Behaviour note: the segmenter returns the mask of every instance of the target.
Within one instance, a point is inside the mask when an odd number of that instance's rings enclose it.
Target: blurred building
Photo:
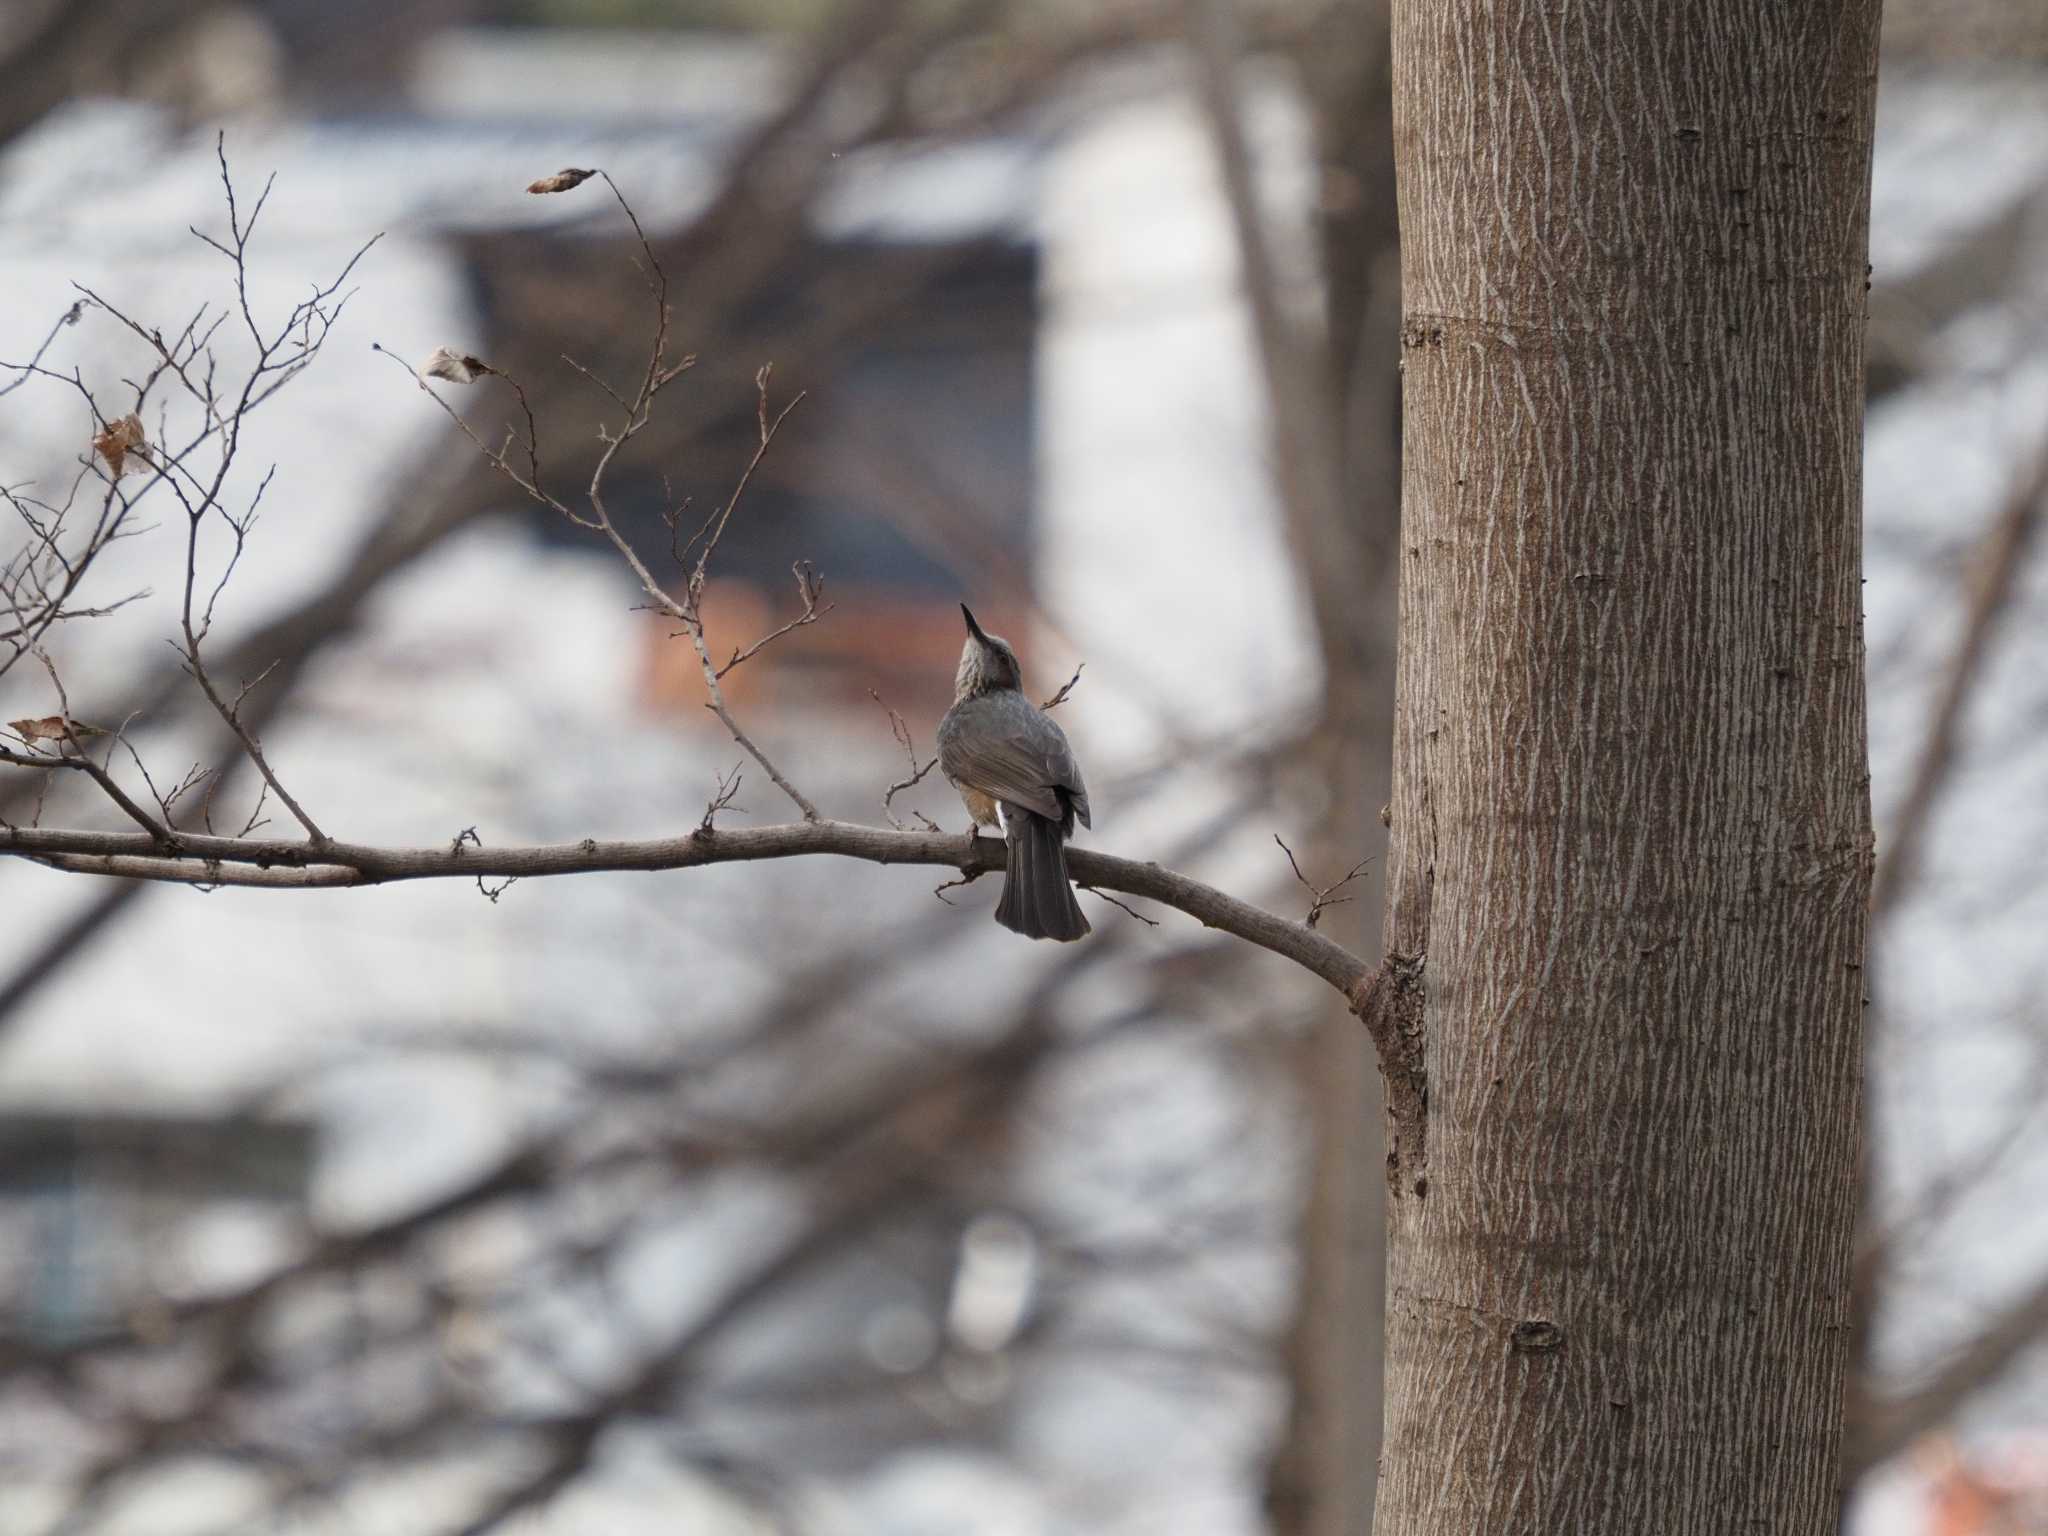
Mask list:
[[[137,1328],[149,1333],[152,1319],[169,1301],[229,1277],[239,1278],[282,1260],[303,1224],[316,1132],[306,1122],[85,1112],[79,1114],[0,1114],[0,1352],[10,1347],[63,1348]]]

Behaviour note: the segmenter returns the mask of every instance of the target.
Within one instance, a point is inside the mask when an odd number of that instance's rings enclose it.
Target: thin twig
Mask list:
[[[1084,662],[1078,664],[1072,676],[1050,697],[1039,706],[1042,711],[1050,711],[1066,701],[1079,681],[1085,666]]]
[[[1305,877],[1291,849],[1276,833],[1273,839],[1286,855],[1296,880],[1311,893],[1311,905],[1304,919],[1305,926],[1315,929],[1323,912],[1333,906],[1347,904],[1357,898],[1351,896],[1338,896],[1334,894],[1356,881],[1372,863],[1371,857],[1361,861],[1339,880],[1328,887],[1317,887]]]
[[[771,421],[768,414],[768,388],[773,365],[764,365],[756,374],[759,443],[690,572],[684,599],[679,603],[662,595],[673,617],[678,618],[698,657],[709,695],[706,705],[720,720],[737,743],[751,755],[771,780],[797,807],[806,820],[816,822],[821,816],[814,804],[795,787],[741,729],[725,702],[719,681],[721,673],[711,658],[700,610],[708,562],[751,479],[768,452],[781,425],[804,397],[801,392],[792,398]],[[637,559],[616,535],[613,540],[637,567]]]
[[[833,610],[834,604],[819,605],[824,580],[807,561],[800,560],[791,565],[804,609],[798,617],[786,623],[742,650],[736,648],[728,661],[718,669],[717,676],[722,678],[770,644],[798,628],[812,624]]]
[[[38,649],[36,655],[48,674],[59,701],[59,713],[64,742],[77,754],[75,758],[63,757],[59,761],[76,766],[90,777],[119,809],[144,830],[164,850],[174,849],[177,842],[175,835],[127,794],[106,770],[91,757],[78,734],[66,691],[56,668],[48,654]],[[21,761],[15,754],[8,753],[8,761]]]
[[[227,478],[237,462],[243,426],[252,411],[310,363],[332,330],[349,297],[340,290],[375,238],[358,248],[335,278],[292,307],[273,335],[263,332],[250,299],[248,247],[275,180],[269,179],[245,218],[241,212],[222,134],[216,136],[216,154],[229,217],[229,238],[224,242],[193,228],[192,234],[232,262],[236,303],[257,354],[231,406],[223,412],[215,393],[210,356],[205,380],[195,379],[190,371],[214,328],[201,329],[203,309],[169,345],[155,332],[146,331],[97,295],[86,292],[87,299],[151,341],[159,356],[158,373],[172,372],[207,412],[199,442],[217,433],[222,441],[218,461],[205,481],[184,469],[181,456],[145,458],[182,504],[187,517],[186,555],[180,620],[183,642],[179,649],[186,670],[264,780],[316,844],[327,841],[325,833],[283,785],[240,713],[248,688],[231,704],[210,675],[201,646],[211,629],[217,601],[238,565],[271,477],[266,474],[245,512],[237,518],[220,505]],[[199,596],[198,544],[207,515],[217,511],[233,533],[234,545],[225,566],[201,603]],[[138,386],[138,404],[150,387]],[[141,446],[130,441],[130,452],[141,453]],[[117,482],[120,464],[110,463]]]
[[[948,890],[967,886],[977,878],[980,871],[975,871],[954,879],[948,880],[935,887],[932,893],[936,899],[949,906],[955,905],[944,893]]]
[[[514,467],[504,451],[486,444],[456,410],[408,366],[416,384],[435,402],[488,462],[532,499],[573,523],[600,533],[623,559],[656,610],[676,621],[696,652],[706,682],[709,708],[736,742],[811,822],[821,814],[737,723],[724,699],[720,678],[776,638],[821,618],[831,605],[819,606],[821,581],[805,562],[793,567],[804,608],[800,617],[744,650],[736,649],[722,668],[712,658],[701,609],[710,558],[783,422],[805,396],[799,391],[770,419],[768,394],[772,363],[756,372],[758,445],[724,506],[680,552],[684,558],[701,537],[704,541],[679,599],[663,586],[616,524],[605,501],[605,479],[617,455],[649,422],[655,396],[694,362],[693,356],[667,363],[670,318],[667,275],[630,203],[606,171],[593,170],[606,184],[629,221],[640,248],[643,275],[656,305],[655,333],[638,388],[629,401],[580,366],[571,362],[621,406],[624,415],[616,427],[599,426],[602,447],[585,491],[588,513],[571,506],[539,485],[537,475]],[[372,348],[402,361],[375,342]]]
[[[1108,893],[1091,886],[1080,887],[1122,911],[1146,926],[1156,928],[1160,926],[1159,922],[1140,913]]]
[[[0,373],[17,372],[21,376],[0,389],[0,396],[6,396],[40,371],[40,364],[61,331],[67,327],[76,325],[82,313],[82,303],[74,302],[52,327],[27,364],[15,364],[0,362]]]
[[[736,807],[735,799],[743,779],[737,764],[729,774],[721,773],[717,779],[713,797],[707,804],[699,825],[701,831],[708,832],[713,830],[716,817],[723,810],[736,808],[744,812],[744,807]]]
[[[907,724],[898,713],[884,702],[877,691],[869,688],[870,697],[887,712],[894,738],[903,747],[910,770],[907,777],[888,786],[882,802],[885,815],[893,827],[905,831],[904,823],[893,814],[892,801],[897,794],[916,786],[938,763],[937,755],[920,766]],[[939,831],[938,827],[927,818],[918,813],[928,830]]]

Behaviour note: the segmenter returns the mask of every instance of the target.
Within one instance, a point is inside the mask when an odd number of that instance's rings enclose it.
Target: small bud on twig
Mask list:
[[[564,192],[573,189],[598,173],[595,169],[580,169],[571,167],[564,169],[535,181],[526,188],[527,193],[538,195]]]

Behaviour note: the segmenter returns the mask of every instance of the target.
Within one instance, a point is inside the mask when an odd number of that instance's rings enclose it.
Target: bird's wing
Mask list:
[[[1071,789],[1068,779],[1078,782],[1078,773],[1064,738],[1057,727],[1020,700],[1021,709],[977,708],[988,701],[976,700],[957,707],[942,725],[939,741],[941,765],[948,777],[1000,800],[1032,811],[1054,822],[1064,822],[1067,814],[1056,790]]]
[[[1034,744],[1044,755],[1051,787],[1065,793],[1060,796],[1084,825],[1092,826],[1088,796],[1078,763],[1061,728],[1045,714],[1035,712]]]
[[[941,758],[948,776],[1003,802],[1032,811],[1054,822],[1063,821],[1066,815],[1048,781],[1044,759],[1013,742],[976,738],[966,743],[956,742]]]

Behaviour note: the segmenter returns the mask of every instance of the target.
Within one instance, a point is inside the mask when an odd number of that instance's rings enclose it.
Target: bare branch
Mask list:
[[[44,668],[59,699],[59,712],[53,719],[63,748],[70,749],[55,761],[86,773],[119,809],[145,831],[160,848],[167,850],[176,846],[176,837],[122,789],[109,772],[89,755],[81,738],[81,726],[72,718],[68,696],[54,662],[46,652],[37,647],[34,653]],[[9,762],[39,765],[34,757],[26,759],[10,752],[4,755]],[[15,729],[29,734],[22,728],[46,725],[51,722],[15,721]],[[97,728],[86,726],[82,731],[95,736],[107,734]]]
[[[21,376],[0,389],[0,396],[4,396],[20,386],[39,371],[41,362],[63,329],[77,324],[82,312],[82,303],[74,302],[52,327],[27,364],[15,364],[0,362],[0,372],[17,372]]]
[[[689,576],[687,601],[693,606],[702,593],[709,562],[733,514],[765,457],[777,433],[788,416],[806,397],[801,390],[787,402],[771,422],[767,416],[768,392],[773,370],[773,364],[765,364],[756,372],[758,445],[722,509],[708,523],[709,535]],[[685,545],[686,556],[691,545]]]
[[[907,724],[897,712],[883,701],[877,691],[870,687],[869,694],[887,713],[895,740],[903,747],[910,770],[908,777],[891,784],[886,791],[882,803],[884,811],[892,826],[899,830],[905,830],[903,822],[893,814],[892,803],[896,794],[916,786],[938,763],[937,756],[919,765]],[[938,827],[920,813],[920,817],[929,831],[940,831]]]
[[[74,315],[87,304],[110,315],[150,346],[158,361],[135,390],[135,409],[110,422],[78,375],[69,379],[98,425],[87,467],[107,484],[97,519],[74,554],[58,544],[68,500],[44,523],[29,498],[4,493],[39,541],[36,552],[0,573],[0,596],[16,620],[7,638],[15,654],[0,670],[37,648],[40,636],[51,624],[86,611],[70,606],[71,596],[98,553],[126,531],[123,524],[138,499],[159,484],[168,484],[187,515],[186,556],[181,609],[181,663],[264,779],[316,843],[326,836],[280,782],[240,712],[248,687],[230,703],[212,677],[202,648],[226,585],[238,567],[272,477],[266,474],[239,516],[222,505],[222,495],[236,466],[244,426],[254,410],[311,363],[348,301],[340,289],[375,239],[360,246],[335,277],[292,306],[273,334],[262,330],[250,298],[249,245],[272,186],[270,181],[244,216],[221,135],[216,138],[216,155],[229,218],[225,240],[194,230],[194,235],[233,263],[235,303],[256,352],[238,390],[219,393],[210,341],[228,312],[209,317],[205,305],[171,338],[132,319],[102,295],[82,287]],[[199,429],[181,450],[147,440],[141,413],[152,390],[165,376],[175,378],[203,413]],[[198,553],[201,529],[213,513],[231,529],[234,546],[224,566],[202,592]],[[153,472],[140,493],[127,495],[119,483],[133,460]],[[218,457],[203,477],[186,462],[201,445],[218,440]],[[140,810],[103,775],[95,775],[133,820]],[[164,810],[196,783],[190,776],[167,796],[150,789]],[[174,835],[143,813],[143,823],[167,839]]]
[[[796,629],[814,623],[833,610],[833,604],[819,605],[824,579],[809,562],[800,560],[791,565],[804,609],[800,615],[742,650],[735,649],[730,659],[718,669],[717,676],[721,678],[773,642]]]
[[[1311,905],[1304,919],[1305,926],[1315,929],[1322,913],[1328,908],[1352,902],[1356,897],[1334,895],[1357,880],[1373,861],[1370,857],[1357,863],[1342,879],[1327,887],[1317,887],[1305,877],[1292,850],[1276,833],[1273,839],[1286,856],[1296,880],[1311,893]]]
[[[331,841],[318,847],[295,841],[183,835],[173,852],[140,835],[0,826],[0,851],[64,869],[147,880],[288,889],[331,889],[433,878],[538,877],[610,871],[658,871],[826,854],[876,863],[949,867],[970,878],[1002,869],[1005,847],[996,839],[874,827],[823,819],[740,829],[698,829],[680,838],[499,847],[384,847]],[[1357,995],[1376,974],[1366,962],[1310,927],[1259,909],[1189,877],[1146,863],[1072,847],[1066,857],[1077,885],[1152,900],[1292,960],[1363,1006]]]
[[[1072,676],[1050,697],[1039,706],[1042,711],[1050,711],[1066,701],[1071,695],[1073,690],[1080,680],[1085,666],[1084,662],[1078,664]]]
[[[2006,1375],[2048,1332],[2048,1278],[2042,1278],[2010,1303],[1912,1392],[1892,1400],[1874,1400],[1852,1392],[1843,1452],[1845,1475],[1852,1479],[1890,1458],[1922,1435],[1946,1423],[1969,1398]]]
[[[968,886],[984,871],[977,869],[960,877],[943,882],[933,890],[934,897],[948,906],[956,905],[944,893],[948,890]],[[970,830],[969,836],[970,840],[978,840],[975,833]]]
[[[756,374],[758,445],[723,508],[699,532],[704,542],[679,599],[665,588],[614,522],[605,500],[605,478],[618,452],[649,423],[655,395],[695,361],[690,356],[671,366],[666,362],[669,320],[666,275],[631,205],[607,173],[598,170],[631,223],[645,263],[642,270],[656,303],[656,332],[639,388],[630,401],[620,401],[625,414],[616,428],[599,427],[603,444],[586,490],[587,516],[538,485],[536,458],[526,474],[513,466],[503,450],[490,447],[446,400],[429,388],[420,372],[409,368],[415,382],[443,411],[486,460],[535,501],[576,524],[602,534],[632,571],[653,608],[679,623],[696,652],[707,685],[708,705],[730,734],[809,821],[821,814],[739,726],[724,699],[719,679],[782,634],[816,621],[831,609],[818,603],[823,583],[804,561],[792,567],[805,608],[799,618],[742,651],[736,649],[723,668],[714,662],[705,633],[701,605],[710,558],[783,422],[805,396],[799,391],[770,419],[768,393],[773,364],[764,365]],[[372,349],[402,360],[375,342]],[[619,395],[597,381],[616,402]]]
[[[1872,920],[1882,922],[1914,879],[1931,814],[1955,762],[1964,710],[1979,681],[1995,630],[2011,599],[2048,499],[2048,435],[2043,436],[2030,463],[2015,479],[1982,536],[1972,561],[1965,623],[1929,719],[1908,787],[1880,848],[1871,897]]]
[[[1156,928],[1160,926],[1159,922],[1136,911],[1128,905],[1103,891],[1083,884],[1080,888],[1088,891],[1148,927]]]
[[[147,328],[93,290],[81,284],[73,285],[84,298],[119,322],[157,352],[161,366],[175,377],[194,401],[202,407],[214,428],[222,430],[228,428],[211,380],[211,356],[206,347],[218,325],[226,319],[223,312],[203,332],[199,329],[205,318],[205,305],[170,343],[166,343],[160,330]],[[209,364],[205,379],[197,381],[189,371],[203,356]]]
[[[715,523],[688,579],[684,598],[679,603],[661,596],[669,611],[681,624],[699,658],[709,697],[706,703],[732,736],[795,805],[808,822],[821,818],[814,804],[795,787],[741,729],[726,705],[720,685],[721,673],[710,657],[700,608],[708,563],[737,505],[787,417],[805,396],[800,392],[770,421],[768,414],[768,388],[773,365],[764,365],[756,375],[759,444]],[[651,581],[623,539],[616,535],[606,518],[606,530],[649,586]],[[815,607],[815,593],[800,570],[797,577],[808,604]],[[808,613],[803,623],[816,616]]]
[[[718,812],[735,807],[735,798],[740,787],[742,777],[738,765],[729,774],[719,774],[713,797],[707,804],[699,826],[700,831],[711,832]]]

